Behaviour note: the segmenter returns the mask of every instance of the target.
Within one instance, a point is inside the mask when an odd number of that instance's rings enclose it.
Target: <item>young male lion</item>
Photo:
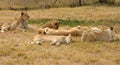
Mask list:
[[[28,19],[31,17],[25,12],[21,12],[21,14],[18,20],[17,21],[10,24],[11,23],[3,24],[1,27],[1,32],[5,32],[10,30],[14,30],[19,27],[20,28],[25,31],[28,27]]]
[[[41,43],[46,42],[51,42],[51,45],[61,45],[59,44],[64,43],[69,44],[72,40],[70,33],[68,36],[45,36],[37,35],[34,37],[32,42],[31,43],[31,44],[36,43],[41,45]]]

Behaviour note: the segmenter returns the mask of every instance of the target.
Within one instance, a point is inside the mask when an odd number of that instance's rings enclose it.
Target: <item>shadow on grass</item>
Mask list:
[[[62,26],[73,26],[71,27],[79,25],[84,26],[97,26],[101,25],[106,26],[115,26],[120,24],[120,22],[116,22],[111,20],[107,21],[103,20],[96,21],[88,20],[90,21],[84,20],[68,20],[56,19],[56,20],[60,21]],[[29,24],[35,24],[42,25],[51,20],[54,20],[52,19],[30,19],[29,22]]]

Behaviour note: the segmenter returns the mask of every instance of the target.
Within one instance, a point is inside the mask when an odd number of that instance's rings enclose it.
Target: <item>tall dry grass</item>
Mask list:
[[[33,37],[33,36],[37,34],[38,33],[33,31],[29,32],[30,31],[26,32],[16,31],[14,32],[12,32],[0,33],[0,65],[62,65],[60,64],[65,65],[119,65],[120,63],[120,38],[119,40],[120,36],[117,38],[117,40],[111,43],[107,42],[82,42],[80,39],[80,37],[76,37],[73,39],[76,41],[68,45],[54,46],[52,46],[48,43],[50,42],[44,43],[40,46],[37,44],[30,45],[28,42],[30,42]],[[107,23],[108,22],[112,22],[112,24],[117,32],[119,33],[120,31],[120,21],[119,17],[120,19],[119,13],[120,15],[120,8],[118,7],[107,7],[101,6],[103,7],[85,6],[87,7],[69,8],[56,8],[44,10],[34,10],[28,11],[31,20],[35,20],[30,24],[33,26],[39,27],[42,25],[37,25],[41,22],[46,21],[46,19],[59,19],[63,21],[65,25],[60,27],[61,28],[66,28],[68,24],[66,22],[74,24],[73,22],[75,22],[74,20],[80,21],[83,20],[88,22],[89,21],[93,21],[93,23],[100,22],[102,21]],[[0,23],[12,22],[16,21],[14,20],[19,17],[21,11],[2,10],[0,12]],[[103,28],[109,27],[110,26],[101,25],[97,26]],[[114,27],[114,22],[115,22],[115,26]],[[93,25],[88,25],[91,26],[95,26]],[[37,23],[35,24],[32,23]],[[117,25],[116,23],[117,21]]]
[[[0,9],[6,9],[19,10],[34,9],[48,8],[53,7],[73,7],[80,6],[79,0],[57,0],[55,4],[54,5],[55,0],[0,0]],[[81,0],[81,5],[84,5],[82,6],[87,5],[99,5],[99,3],[100,5],[99,0]],[[105,4],[116,5],[120,5],[120,0],[107,0],[107,3]]]

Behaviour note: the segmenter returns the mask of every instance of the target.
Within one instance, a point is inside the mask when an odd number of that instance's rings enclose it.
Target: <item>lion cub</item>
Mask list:
[[[61,45],[59,44],[64,43],[68,44],[72,41],[71,34],[67,35],[69,36],[45,36],[37,35],[34,37],[32,42],[30,43],[32,44],[36,43],[41,45],[41,43],[46,42],[51,42],[51,45]]]

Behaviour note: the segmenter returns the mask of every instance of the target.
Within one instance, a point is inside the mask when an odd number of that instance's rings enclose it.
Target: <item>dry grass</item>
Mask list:
[[[0,64],[3,65],[62,65],[60,64],[65,65],[120,65],[120,40],[118,39],[114,42],[110,43],[104,42],[97,42],[93,43],[87,42],[82,42],[79,37],[76,37],[74,38],[76,41],[68,45],[54,46],[52,46],[48,43],[42,44],[42,46],[40,46],[36,44],[31,45],[29,44],[28,43],[37,32],[25,32],[15,31],[17,32],[12,32],[0,33]],[[74,20],[91,20],[96,22],[97,21],[106,21],[108,22],[112,20],[112,22],[120,22],[120,8],[118,7],[90,7],[86,6],[88,7],[72,8],[61,8],[45,10],[36,10],[28,11],[31,17],[31,19],[51,19]],[[15,21],[15,18],[18,18],[20,11],[1,10],[0,13],[0,23],[12,22]],[[120,31],[120,26],[118,25],[113,25],[116,29],[119,34]],[[33,24],[37,27],[41,27],[36,24]],[[107,26],[102,26],[105,27]]]
[[[72,7],[79,6],[79,0],[57,0],[57,1],[53,6],[53,4],[55,0],[0,0],[0,9],[17,9],[18,10],[26,8],[29,9],[35,9],[42,8],[57,7]],[[81,4],[84,6],[85,5],[100,5],[99,0],[81,0]],[[106,4],[113,5],[120,5],[120,0],[107,0],[107,3],[101,5],[108,5]]]
[[[34,9],[41,8],[54,7],[68,7],[74,5],[72,6],[77,6],[78,4],[78,0],[74,1],[76,0],[57,0],[57,1],[54,5],[53,7],[54,0],[11,0],[13,1],[9,0],[3,0],[1,1],[0,2],[0,8],[3,9],[10,9],[10,7],[14,8],[19,10],[21,8],[25,8],[25,7],[29,9]]]
[[[120,19],[117,18],[120,17],[120,10],[119,12],[120,8],[118,7],[104,7],[106,6],[101,7],[97,7],[93,6],[94,7],[85,6],[87,7],[72,8],[60,8],[56,9],[42,10],[43,11],[39,10],[38,11],[37,13],[36,10],[30,11],[31,16],[33,14],[35,15],[31,18],[50,18],[57,19],[55,18],[62,19],[69,19],[80,20],[82,19],[85,20],[83,19],[88,20],[109,20],[107,21],[111,20],[115,20],[113,21],[119,20],[120,20]],[[39,11],[40,14],[38,14]]]

